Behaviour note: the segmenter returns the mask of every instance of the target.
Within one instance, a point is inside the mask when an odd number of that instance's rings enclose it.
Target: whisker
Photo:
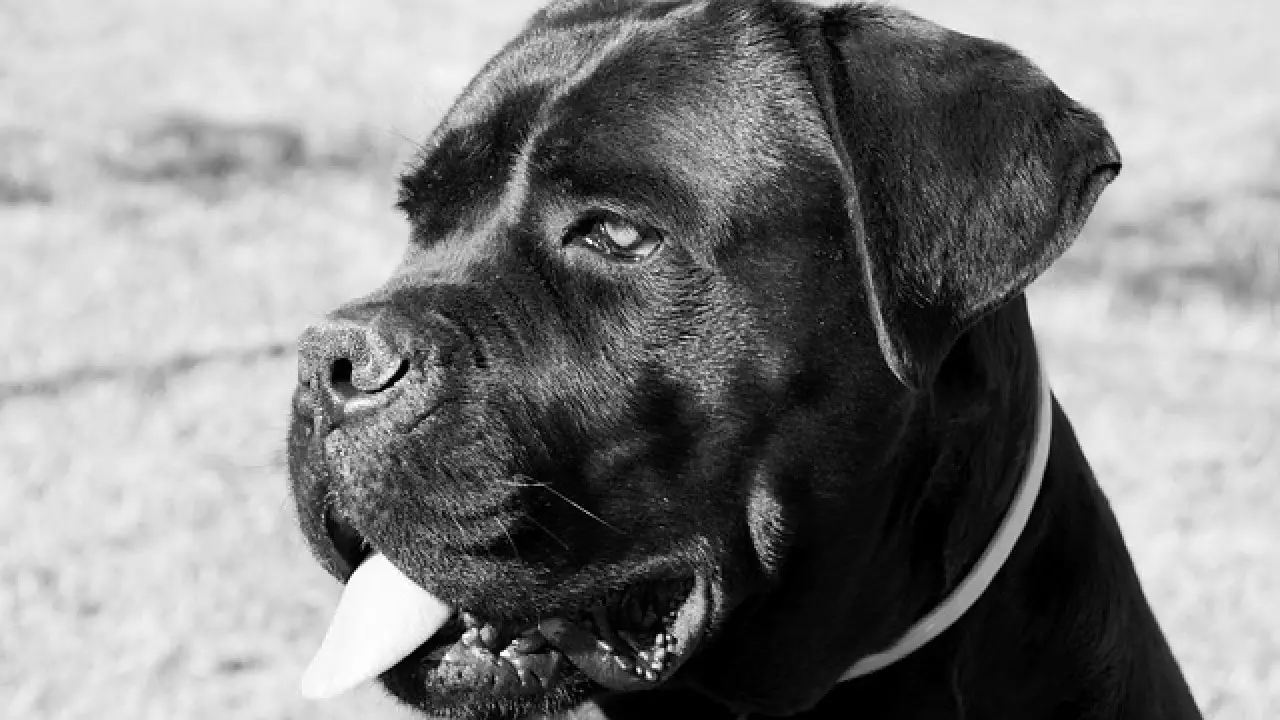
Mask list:
[[[529,482],[509,481],[503,481],[504,483],[517,487],[534,487],[544,489],[552,493],[584,514],[595,521],[619,534],[623,534],[620,530],[591,512],[546,483],[535,481],[527,476],[517,474],[514,478],[523,478]]]
[[[526,519],[534,524],[568,551],[571,550],[570,546],[563,540],[552,532],[546,527],[531,516],[526,516]]]
[[[468,536],[468,535],[456,517],[451,514],[449,514],[450,519],[458,530],[460,538],[464,538]]]
[[[505,523],[500,518],[496,517],[494,519],[498,524],[507,538],[508,542],[510,545],[517,560],[519,560],[520,556],[514,540],[509,531]]]

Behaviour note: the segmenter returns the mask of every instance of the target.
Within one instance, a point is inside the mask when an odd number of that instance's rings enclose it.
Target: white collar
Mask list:
[[[960,618],[979,598],[1008,558],[1027,523],[1042,484],[1050,448],[1053,400],[1045,369],[1039,365],[1039,405],[1035,422],[1034,443],[1023,478],[1012,503],[993,539],[963,582],[935,609],[916,623],[889,648],[863,658],[850,667],[840,678],[842,682],[870,674],[904,658],[943,632]]]

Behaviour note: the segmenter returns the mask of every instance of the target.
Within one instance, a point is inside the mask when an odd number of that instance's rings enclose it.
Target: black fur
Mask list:
[[[384,311],[411,366],[395,401],[375,416],[329,430],[312,422],[312,401],[299,389],[290,439],[291,475],[303,530],[321,561],[341,579],[351,570],[326,530],[326,514],[338,515],[426,587],[455,605],[495,617],[532,618],[570,607],[639,578],[696,572],[714,580],[713,618],[695,655],[662,691],[597,697],[599,710],[616,718],[744,713],[865,718],[1194,718],[1199,715],[1140,588],[1118,528],[1059,408],[1045,488],[1015,555],[980,602],[951,630],[902,662],[860,680],[834,684],[852,661],[885,647],[957,584],[991,538],[1022,472],[1036,395],[1037,361],[1021,290],[1067,248],[1121,161],[1101,123],[1006,46],[950,32],[897,10],[863,4],[821,10],[792,2],[576,0],[552,4],[478,74],[431,137],[403,183],[401,202],[414,230],[406,257],[392,281],[338,314]],[[476,717],[562,711],[593,696],[593,685],[580,675],[537,703],[493,702],[485,692],[443,695],[407,662],[383,678],[394,694],[424,710]],[[622,265],[564,241],[566,232],[600,211],[661,232],[666,243],[648,262]]]

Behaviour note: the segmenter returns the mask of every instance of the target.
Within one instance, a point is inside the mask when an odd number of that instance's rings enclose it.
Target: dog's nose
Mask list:
[[[337,312],[306,330],[299,339],[299,382],[312,390],[315,411],[324,413],[331,426],[336,426],[347,419],[365,415],[386,405],[395,396],[392,390],[409,370],[409,360],[406,353],[397,344],[384,310],[349,310]]]

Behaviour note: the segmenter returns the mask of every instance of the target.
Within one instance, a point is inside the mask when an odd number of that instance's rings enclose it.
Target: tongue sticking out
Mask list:
[[[303,676],[300,687],[302,696],[311,699],[322,699],[334,697],[386,671],[423,644],[443,626],[453,612],[447,605],[408,578],[381,554],[375,554],[364,561],[349,579],[324,640]]]

